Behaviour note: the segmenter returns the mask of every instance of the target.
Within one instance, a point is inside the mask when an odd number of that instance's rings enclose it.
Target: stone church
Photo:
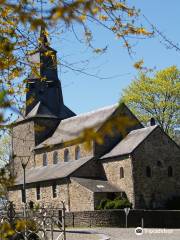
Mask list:
[[[125,104],[122,103],[107,107],[83,114],[77,115],[64,104],[61,84],[58,78],[56,58],[56,51],[50,47],[48,40],[43,31],[41,32],[39,48],[30,56],[31,60],[39,63],[39,79],[32,73],[27,81],[26,106],[24,116],[19,118],[13,125],[12,141],[13,155],[12,163],[13,172],[16,177],[14,186],[9,191],[9,199],[19,207],[23,204],[23,172],[22,163],[27,164],[26,169],[26,192],[27,202],[32,201],[36,203],[48,205],[51,204],[56,207],[61,206],[61,201],[65,202],[67,211],[80,211],[95,210],[101,199],[108,198],[112,198],[118,195],[126,196],[136,209],[143,208],[162,208],[167,200],[175,195],[180,195],[180,148],[159,126],[152,124],[145,128],[140,121],[135,117]],[[98,135],[105,131],[111,122],[112,128],[111,133],[104,134],[101,143],[92,138],[88,148],[86,148],[82,139],[83,132],[89,129],[93,129]],[[132,124],[124,124],[122,119],[129,119]],[[112,125],[115,119],[116,124]]]

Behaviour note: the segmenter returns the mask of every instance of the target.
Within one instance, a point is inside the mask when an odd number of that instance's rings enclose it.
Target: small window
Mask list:
[[[53,164],[57,164],[58,162],[58,152],[56,150],[53,154]]]
[[[21,191],[21,202],[24,203],[25,203],[26,198],[25,200],[26,197],[25,194],[25,190],[23,188]]]
[[[168,169],[168,177],[173,177],[173,170],[172,166],[169,166]]]
[[[70,156],[69,151],[68,149],[65,149],[64,154],[64,162],[68,162],[70,160]]]
[[[78,145],[75,149],[75,160],[77,160],[81,158],[81,156],[80,147]]]
[[[162,167],[162,165],[161,161],[157,161],[157,165],[158,167]]]
[[[43,166],[47,166],[48,162],[47,158],[47,154],[45,152],[43,155]]]
[[[56,198],[57,196],[57,186],[58,185],[54,184],[52,186],[52,194],[53,198]]]
[[[120,167],[120,179],[123,178],[124,178],[124,168],[122,167]]]
[[[146,176],[150,178],[152,174],[151,171],[151,169],[148,165],[146,168]]]
[[[39,200],[41,199],[41,195],[40,186],[37,186],[36,189],[36,199]]]

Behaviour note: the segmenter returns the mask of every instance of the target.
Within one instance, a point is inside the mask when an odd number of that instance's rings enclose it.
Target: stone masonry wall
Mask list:
[[[92,192],[79,184],[76,181],[72,180],[71,179],[71,183],[69,186],[70,205],[70,211],[88,211],[94,210],[94,199],[93,192]]]
[[[58,183],[57,184],[57,197],[55,198],[53,198],[52,191],[52,187],[53,183],[39,183],[41,184],[37,184],[37,186],[40,186],[41,198],[40,200],[37,200],[36,193],[36,186],[28,186],[26,190],[26,192],[27,202],[32,201],[36,204],[40,204],[40,205],[44,204],[46,206],[50,206],[50,205],[54,207],[61,207],[61,201],[64,201],[67,210],[69,209],[68,202],[69,202],[68,197],[68,185],[65,183],[62,184]],[[23,207],[21,191],[20,189],[17,189],[19,190],[9,191],[9,199],[14,202],[16,206],[18,209]]]
[[[146,207],[149,208],[156,207],[154,208],[163,206],[166,200],[170,197],[174,195],[180,195],[180,149],[160,128],[156,128],[151,134],[136,150],[133,155],[133,161],[132,159],[133,167],[133,173],[135,192],[135,208],[142,208]],[[152,175],[150,178],[146,176],[146,168],[148,165],[151,169]],[[168,177],[168,166],[172,166],[173,170],[173,177]]]
[[[13,128],[12,140],[13,148],[14,159],[12,165],[13,163],[14,174],[18,174],[16,175],[18,176],[22,175],[22,171],[23,171],[21,164],[22,159],[24,159],[26,161],[28,160],[28,155],[29,157],[30,155],[30,159],[27,166],[27,169],[30,168],[34,167],[35,163],[34,162],[34,156],[31,152],[32,149],[35,145],[34,126],[34,124],[31,120],[31,122],[28,122],[22,123],[18,125]],[[18,157],[21,156],[27,156],[27,157],[23,158]]]
[[[103,211],[92,211],[76,212],[72,212],[66,213],[66,224],[67,226],[76,227],[119,227],[124,228],[125,226],[125,215],[124,210],[105,210]],[[128,227],[134,228],[143,226],[142,225],[142,218],[144,221],[144,228],[180,228],[180,211],[176,211],[156,210],[153,211],[149,210],[130,210],[127,223],[128,223]]]
[[[120,158],[109,159],[105,160],[102,162],[107,179],[110,183],[116,186],[121,190],[126,193],[127,196],[130,202],[134,205],[134,191],[133,186],[132,167],[131,158],[129,157],[118,157]],[[120,167],[123,167],[124,171],[124,178],[121,178],[120,180]]]
[[[57,151],[58,153],[58,157],[59,161],[65,162],[64,161],[64,153],[65,149],[68,149],[70,154],[70,158],[71,160],[75,160],[75,150],[77,146],[81,147],[80,148],[81,154],[81,158],[94,155],[93,154],[93,147],[90,149],[86,149],[84,145],[85,144],[79,144],[79,145],[75,145],[69,146],[65,148],[59,147],[50,148],[49,150],[46,150],[42,153],[37,153],[35,156],[35,161],[36,167],[42,166],[43,160],[43,153],[46,152],[47,154],[48,161],[48,165],[54,164],[53,163],[53,155],[54,151]]]
[[[61,207],[61,201],[65,202],[65,206],[67,211],[77,211],[94,210],[94,195],[92,194],[94,193],[82,186],[72,179],[71,178],[71,182],[66,182],[56,181],[57,187],[57,197],[53,199],[52,190],[52,185],[56,182],[50,181],[52,182],[42,182],[35,185],[31,185],[27,186],[26,192],[26,196],[27,202],[32,201],[36,204],[42,205],[43,204],[46,206],[52,206],[56,208]],[[22,208],[23,207],[21,191],[22,187],[13,191],[9,191],[9,197],[10,201],[13,201],[18,209]],[[41,197],[40,200],[37,200],[36,191],[36,186],[40,186]]]

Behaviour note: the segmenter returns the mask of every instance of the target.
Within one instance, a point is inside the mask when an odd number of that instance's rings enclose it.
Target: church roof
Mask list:
[[[26,171],[26,183],[33,183],[58,179],[61,179],[67,177],[83,165],[94,158],[91,156],[88,157],[82,158],[78,160],[73,160],[68,162],[64,162],[52,165],[45,166],[33,168]],[[23,176],[21,176],[16,179],[15,186],[24,184],[23,183]]]
[[[69,117],[70,116],[74,115],[74,114],[68,107],[63,104],[61,107],[61,114],[58,116],[56,116],[52,113],[51,112],[46,105],[39,101],[31,111],[25,117],[21,116],[16,120],[16,123],[33,118],[44,118],[65,119]]]
[[[93,192],[122,192],[122,190],[114,186],[107,181],[103,180],[91,179],[83,178],[79,178],[71,177],[71,179],[75,181],[82,186],[88,189]]]
[[[30,111],[26,117],[27,118],[29,118],[41,115],[46,116],[57,118],[56,116],[52,114],[48,108],[41,102],[38,102],[34,108]]]
[[[100,128],[105,121],[109,118],[118,107],[120,105],[116,104],[114,105],[99,109],[95,111],[90,112],[69,118],[61,121],[54,134],[49,138],[35,148],[35,149],[39,149],[48,146],[50,146],[62,143],[79,137],[83,130],[92,127],[96,129]]]
[[[143,128],[136,130],[131,131],[121,142],[114,147],[111,151],[104,155],[101,159],[104,159],[119,156],[129,154],[133,152],[154,130],[158,127],[156,124],[155,126],[151,126]]]

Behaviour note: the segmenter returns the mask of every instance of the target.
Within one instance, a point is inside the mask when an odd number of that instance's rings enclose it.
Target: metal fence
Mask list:
[[[5,207],[0,213],[0,229],[1,227],[0,239],[4,239],[4,233],[5,235],[6,228],[10,230],[11,234],[13,232],[12,236],[6,239],[19,240],[66,240],[65,217],[65,207],[63,201],[60,208],[54,208],[50,206],[46,207],[43,206],[39,207],[30,206],[25,204],[23,209],[16,209],[14,204],[12,202],[8,202]],[[55,231],[56,233],[56,238],[55,235]]]

